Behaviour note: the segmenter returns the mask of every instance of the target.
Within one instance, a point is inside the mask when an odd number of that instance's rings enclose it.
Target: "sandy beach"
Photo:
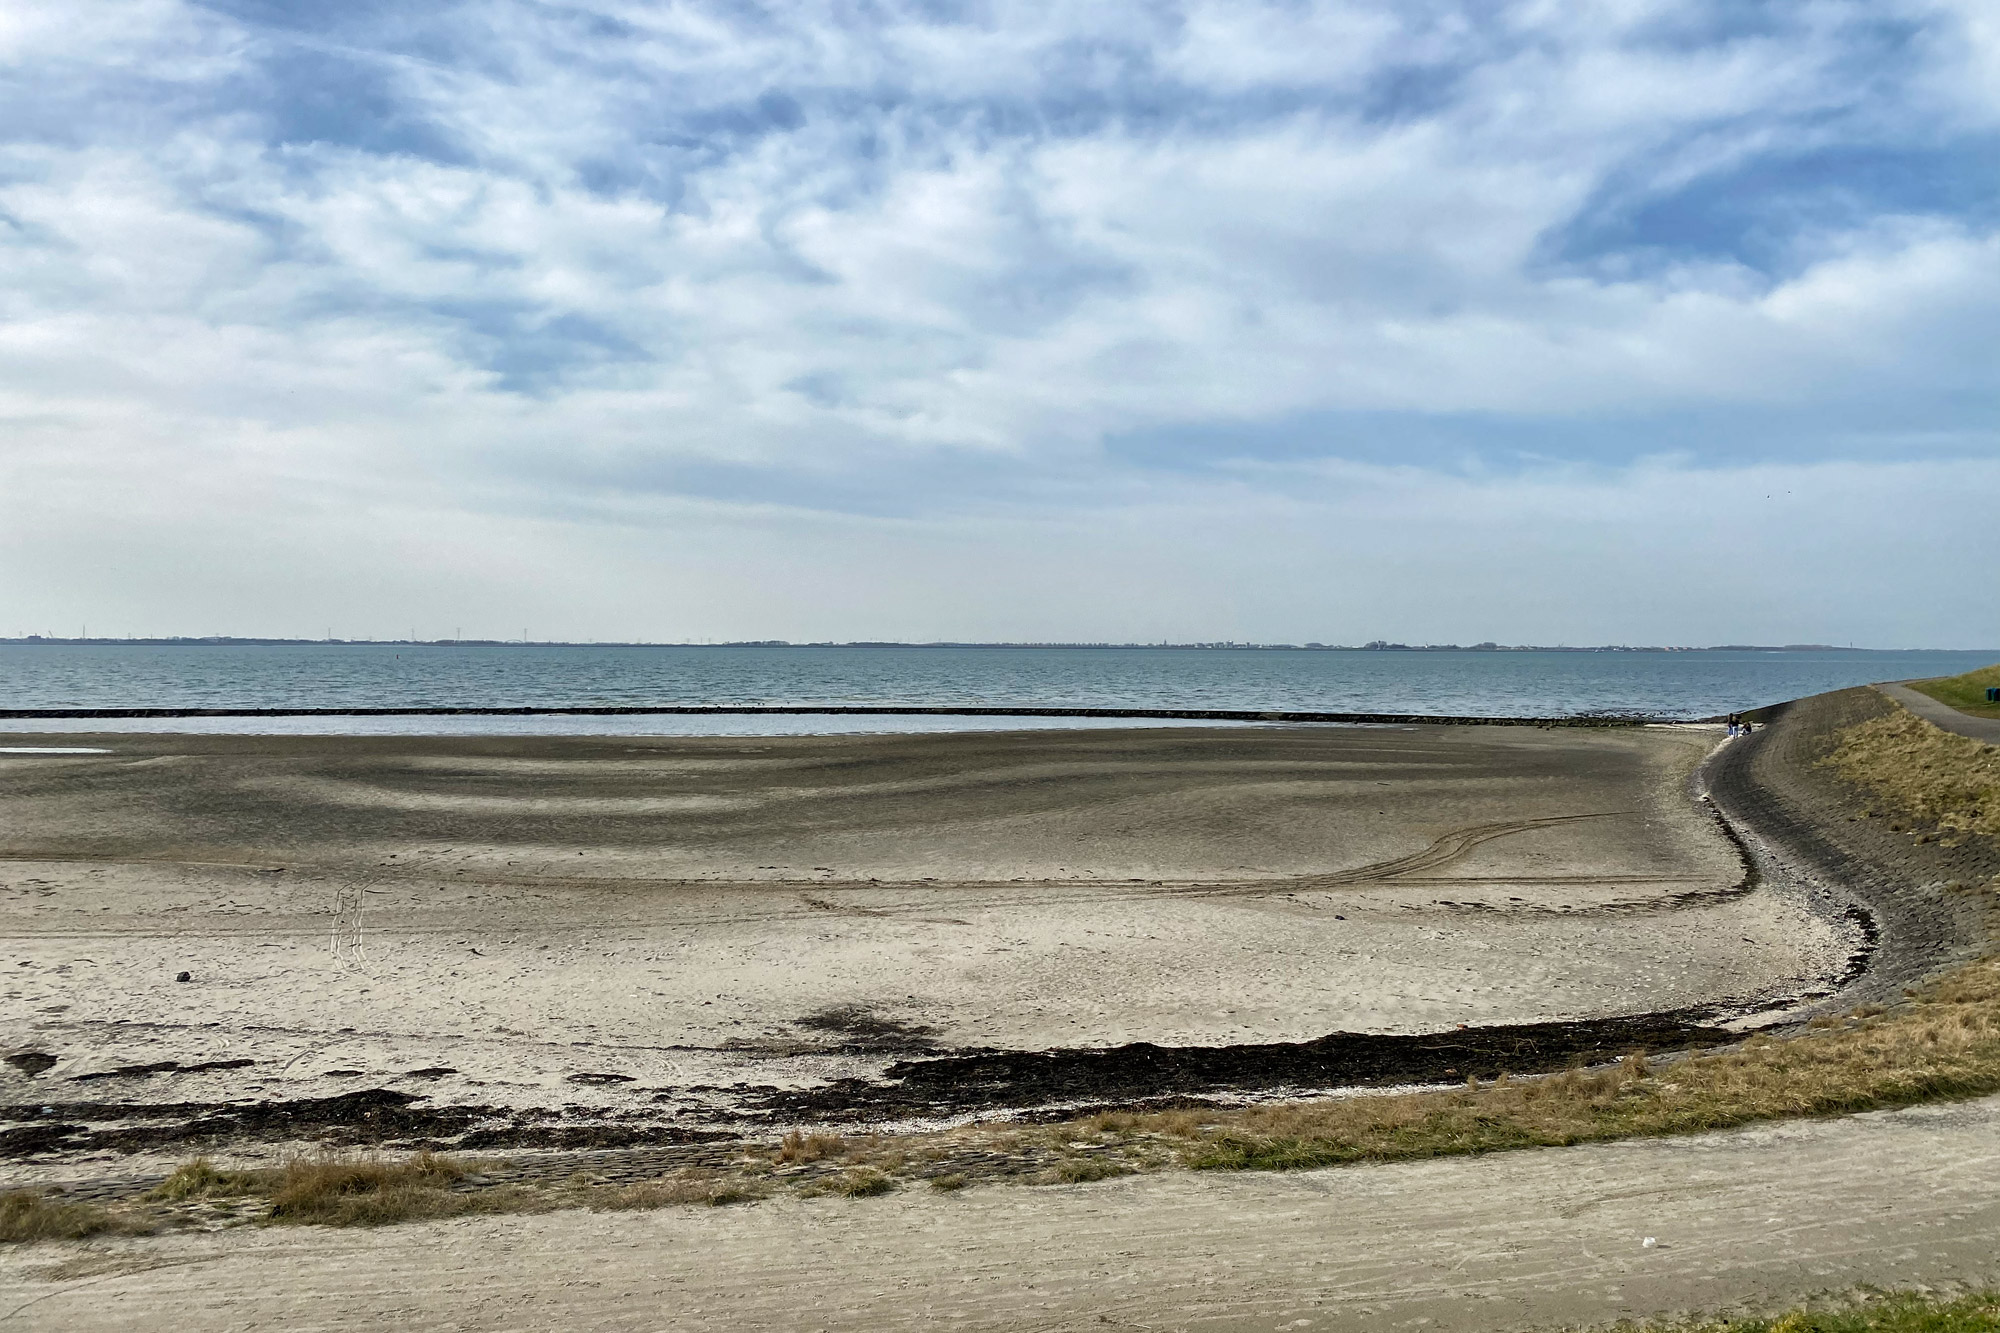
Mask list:
[[[1714,728],[1279,728],[682,739],[113,736],[91,741],[107,753],[0,755],[0,883],[5,890],[7,1173],[17,1179],[161,1166],[202,1140],[186,1126],[245,1100],[281,1108],[378,1089],[453,1120],[427,1122],[431,1137],[472,1130],[482,1144],[617,1143],[756,1132],[823,1120],[933,1122],[1049,1105],[1128,1101],[1164,1090],[1097,1066],[1072,1089],[1041,1082],[969,1094],[942,1064],[933,1102],[872,1095],[889,1068],[997,1052],[1099,1052],[1137,1042],[1218,1052],[1223,1069],[1258,1074],[1275,1046],[1342,1034],[1414,1034],[1667,1013],[1711,1023],[1757,1022],[1828,991],[1860,943],[1853,925],[1777,885],[1745,890],[1742,859],[1688,790],[1690,772],[1718,741]],[[311,1118],[225,1146],[270,1155],[314,1135]],[[1243,1084],[1257,1096],[1312,1090],[1312,1078],[1275,1074]],[[1165,1090],[1228,1095],[1228,1072]]]

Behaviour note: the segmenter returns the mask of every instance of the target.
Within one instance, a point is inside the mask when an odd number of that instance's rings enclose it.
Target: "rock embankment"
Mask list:
[[[1991,895],[1967,891],[2000,879],[2000,844],[1977,838],[1950,843],[1892,827],[1895,821],[1869,815],[1881,804],[1825,763],[1843,730],[1888,715],[1898,706],[1873,688],[1856,688],[1798,700],[1766,710],[1762,729],[1722,750],[1703,772],[1716,807],[1739,828],[1765,873],[1797,883],[1839,909],[1865,911],[1878,935],[1868,968],[1825,1007],[1843,1007],[1898,995],[1903,988],[1975,956],[1989,942],[1995,921]]]

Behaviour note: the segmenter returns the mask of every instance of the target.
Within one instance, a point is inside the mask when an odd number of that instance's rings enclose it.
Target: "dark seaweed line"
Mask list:
[[[1288,1088],[1378,1087],[1545,1073],[1612,1060],[1627,1053],[1678,1050],[1740,1041],[1740,1034],[1708,1025],[1714,1011],[1703,1008],[1604,1019],[1479,1027],[1410,1035],[1336,1032],[1310,1041],[1169,1048],[1143,1042],[1105,1049],[963,1050],[895,1062],[877,1079],[844,1079],[813,1089],[744,1088],[741,1110],[708,1113],[706,1126],[624,1122],[623,1115],[587,1123],[556,1123],[496,1107],[463,1105],[423,1106],[424,1096],[378,1087],[330,1097],[254,1103],[85,1103],[0,1105],[0,1160],[95,1151],[135,1152],[220,1144],[312,1138],[348,1145],[426,1146],[466,1151],[518,1148],[584,1149],[735,1142],[741,1129],[802,1121],[866,1123],[888,1119],[1024,1111],[1082,1101],[1102,1106],[1129,1106],[1217,1093],[1256,1093]]]
[[[1419,1034],[1332,1033],[1310,1041],[1170,1048],[1143,1042],[1109,1048],[958,1054],[896,1062],[878,1079],[842,1079],[820,1088],[753,1090],[746,1102],[755,1113],[777,1119],[851,1122],[913,1116],[946,1116],[1081,1100],[1122,1106],[1164,1097],[1255,1092],[1292,1087],[1380,1087],[1546,1073],[1605,1062],[1633,1052],[1655,1053],[1734,1043],[1742,1034],[1710,1025],[1718,1015],[1714,1007],[1706,1007],[1599,1019],[1475,1027]]]

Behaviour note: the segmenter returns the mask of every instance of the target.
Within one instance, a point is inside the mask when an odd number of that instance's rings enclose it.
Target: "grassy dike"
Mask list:
[[[920,1185],[943,1191],[1000,1179],[1039,1184],[1076,1183],[1149,1170],[1295,1169],[1367,1161],[1397,1161],[1713,1130],[1788,1117],[1828,1116],[2000,1092],[2000,941],[1987,954],[1905,994],[1899,1002],[1821,1019],[1785,1036],[1753,1035],[1737,1047],[1650,1062],[1633,1056],[1612,1067],[1394,1095],[1368,1095],[1248,1108],[1106,1113],[1050,1126],[990,1125],[929,1134],[854,1138],[792,1134],[780,1144],[748,1149],[733,1169],[685,1172],[643,1185],[485,1184],[482,1163],[423,1153],[406,1159],[317,1157],[262,1171],[222,1171],[203,1161],[188,1163],[147,1199],[103,1209],[20,1194],[0,1197],[0,1240],[75,1238],[190,1223],[367,1225],[474,1214],[734,1203],[781,1193],[862,1197]],[[1839,732],[1823,764],[1861,786],[1873,803],[1864,814],[1918,840],[2000,839],[2000,749],[1946,734],[1899,708]],[[1956,886],[1956,892],[2000,895],[1999,882]]]
[[[1986,702],[1985,689],[2000,686],[2000,663],[1957,676],[1910,683],[1910,687],[1956,709],[1976,716],[2000,718],[2000,704]]]

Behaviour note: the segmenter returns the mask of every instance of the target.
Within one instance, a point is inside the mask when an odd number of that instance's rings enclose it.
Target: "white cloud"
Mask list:
[[[1991,199],[1931,187],[1939,162],[1989,168],[1995,28],[1983,5],[1811,3],[1738,33],[1728,5],[989,5],[950,21],[919,8],[798,7],[783,23],[720,5],[478,6],[384,19],[326,11],[322,33],[254,27],[190,5],[148,0],[85,27],[55,5],[19,5],[0,20],[5,106],[36,108],[0,152],[0,485],[42,525],[5,548],[7,599],[116,597],[102,577],[51,572],[100,517],[118,521],[189,605],[232,548],[266,551],[273,578],[340,585],[327,562],[382,560],[371,580],[414,608],[429,595],[418,569],[450,568],[455,595],[498,606],[541,598],[621,634],[577,587],[591,569],[672,570],[700,615],[786,621],[714,632],[842,634],[789,592],[804,567],[881,589],[852,633],[1096,635],[1084,621],[1182,585],[1213,616],[1247,605],[1234,581],[1341,554],[1342,578],[1525,615],[1548,600],[1435,592],[1454,559],[1536,570],[1538,541],[1611,567],[1646,532],[1660,598],[1690,562],[1702,499],[1782,468],[1813,476],[1832,521],[1902,532],[1894,505],[1921,503],[1906,454],[1994,452],[1994,372],[1982,345],[2000,310],[2000,240]],[[1185,427],[1247,458],[1276,430],[1291,454],[1380,458],[1441,413],[1495,425],[1440,460],[1258,468],[1104,446]],[[968,604],[903,566],[974,577],[991,629],[948,621]],[[290,600],[234,567],[205,614]],[[1118,579],[1043,590],[1063,558],[1115,565]],[[1799,507],[1757,521],[1780,546],[1826,528]],[[1790,597],[1820,581],[1760,547],[1755,565]],[[1661,472],[1644,458],[1688,443],[1675,414],[1702,422],[1699,458]],[[537,553],[524,564],[457,556],[445,538]],[[1657,494],[1682,497],[1618,527],[1586,521]],[[1379,563],[1315,534],[1365,532]],[[1524,637],[1437,627],[1412,637]],[[1263,633],[1296,638],[1273,603]]]

